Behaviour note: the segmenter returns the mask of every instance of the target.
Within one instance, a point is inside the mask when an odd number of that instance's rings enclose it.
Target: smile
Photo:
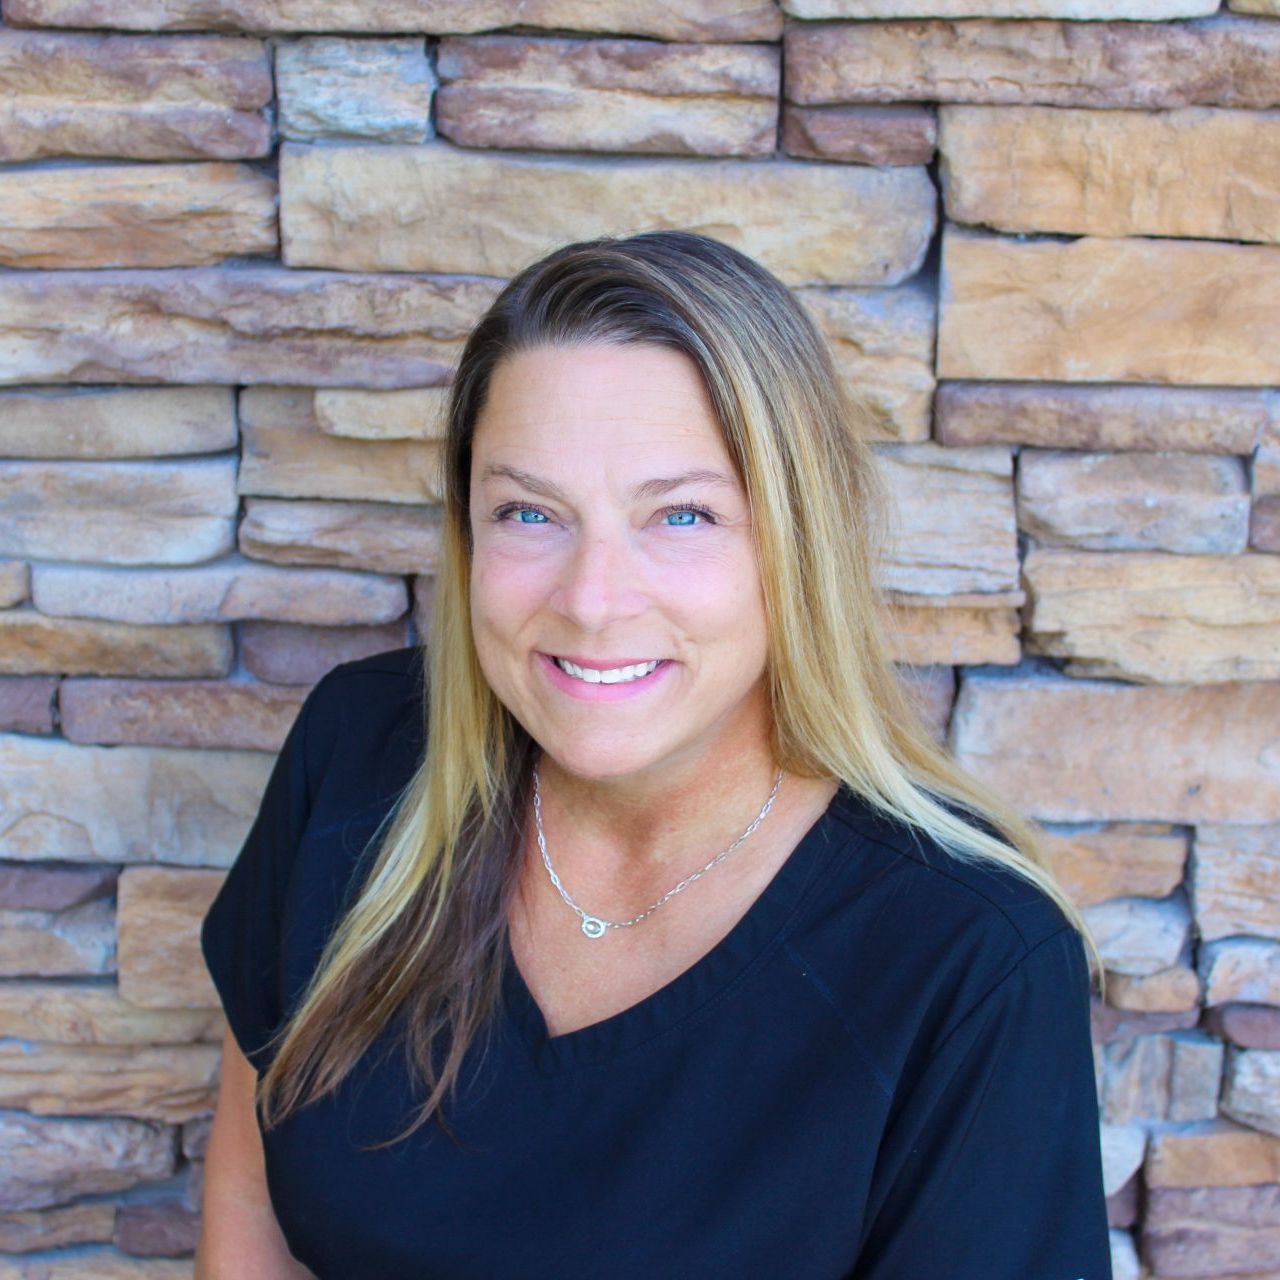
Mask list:
[[[619,684],[641,679],[656,670],[662,660],[656,659],[641,663],[606,669],[581,666],[556,656],[552,661],[567,675],[590,684]]]

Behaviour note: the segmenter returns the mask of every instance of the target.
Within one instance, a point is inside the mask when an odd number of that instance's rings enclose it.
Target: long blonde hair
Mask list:
[[[442,549],[427,665],[425,755],[378,834],[369,874],[332,935],[294,1012],[277,1034],[278,1049],[257,1090],[266,1127],[335,1089],[393,1018],[403,1017],[405,1060],[428,1094],[411,1124],[389,1146],[433,1116],[448,1134],[443,1108],[470,1044],[489,1029],[502,989],[506,919],[516,885],[535,744],[488,687],[478,663],[469,624],[471,443],[496,365],[523,349],[586,343],[656,344],[682,352],[699,367],[750,502],[767,610],[773,754],[793,774],[841,781],[884,816],[932,838],[958,859],[999,863],[1031,881],[1055,902],[1086,942],[1091,972],[1102,982],[1102,960],[1080,914],[1048,871],[1037,828],[956,764],[924,726],[886,651],[875,571],[884,548],[889,506],[868,440],[868,410],[843,393],[823,338],[787,288],[752,259],[705,235],[664,231],[569,244],[530,266],[510,281],[469,336],[451,386],[445,447]]]

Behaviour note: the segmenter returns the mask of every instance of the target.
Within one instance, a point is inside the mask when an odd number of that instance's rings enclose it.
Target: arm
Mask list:
[[[255,1071],[228,1029],[224,1039],[219,1093],[207,1151],[202,1210],[202,1230],[195,1260],[195,1280],[313,1280],[312,1273],[290,1254],[269,1200],[261,1136],[254,1108]]]

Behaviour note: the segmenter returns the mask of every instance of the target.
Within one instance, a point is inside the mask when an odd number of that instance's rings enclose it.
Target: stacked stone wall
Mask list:
[[[756,256],[793,288],[831,342],[842,379],[870,404],[900,527],[883,573],[894,657],[957,758],[1046,826],[1057,870],[1087,914],[1110,970],[1109,1003],[1095,1006],[1096,1058],[1116,1276],[1280,1278],[1280,391],[1280,0],[524,0],[0,0],[0,1278],[189,1278],[223,1022],[198,950],[198,924],[251,822],[272,761],[309,686],[336,662],[414,641],[427,627],[436,554],[440,407],[460,343],[507,276],[563,240],[663,226],[708,230]]]

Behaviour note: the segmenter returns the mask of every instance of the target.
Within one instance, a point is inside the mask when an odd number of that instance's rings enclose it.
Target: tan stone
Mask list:
[[[156,271],[13,273],[0,276],[0,382],[73,382],[276,383],[380,387],[431,385],[445,380],[467,334],[496,294],[498,282],[461,278],[363,276],[286,270],[277,266],[251,266],[232,271],[208,268]],[[378,234],[372,224],[362,229],[361,236]]]
[[[32,676],[0,676],[0,730],[17,733],[49,734],[53,732],[53,708],[57,692],[58,681],[52,677]],[[5,631],[0,631],[0,653],[4,650]]]
[[[1087,22],[1036,20],[1003,21],[981,16],[958,22],[940,21],[792,24],[786,36],[784,77],[789,99],[799,104],[922,101],[1166,109],[1198,104],[1256,109],[1280,105],[1274,66],[1280,51],[1280,30],[1263,22],[1221,16],[1197,23]],[[1114,0],[1095,0],[1111,9]]]
[[[76,1251],[74,1255],[42,1253],[19,1261],[0,1260],[0,1280],[192,1280],[191,1259],[143,1258],[123,1254],[112,1248],[93,1248]],[[1249,1280],[1267,1280],[1267,1277],[1253,1277]]]
[[[1242,459],[1170,452],[1102,453],[1024,448],[1019,453],[1016,489],[1019,528],[1043,545],[1112,551],[1129,550],[1231,555],[1244,551],[1247,544],[1249,517],[1248,486]]]
[[[1086,552],[1045,548],[1029,550],[1022,564],[1029,595],[1026,646],[1032,652],[1068,658],[1067,674],[1111,676],[1144,682],[1213,683],[1231,681],[1280,679],[1280,559],[1260,554],[1228,556],[1173,556],[1152,552]]]
[[[239,532],[240,549],[248,557],[284,564],[323,565],[396,574],[435,573],[439,543],[439,515],[434,508],[385,503],[281,501],[249,498]]]
[[[1219,0],[781,0],[784,12],[804,19],[941,18],[1023,18],[1054,17],[1080,20],[1121,19],[1154,20],[1208,15],[1217,12]]]
[[[425,146],[308,147],[286,143],[281,156],[281,221],[285,262],[292,267],[325,267],[346,270],[451,271],[505,277],[568,240],[662,228],[705,230],[759,260],[788,284],[888,285],[899,282],[920,268],[934,227],[936,194],[923,168],[884,169],[787,161],[725,161],[713,166],[693,159],[595,158],[475,152],[436,142]],[[792,222],[771,216],[778,207],[806,209],[805,236],[796,236]]]
[[[1018,587],[1018,564],[1010,450],[999,447],[964,449],[945,448],[931,443],[879,446],[877,456],[891,495],[894,536],[880,574],[881,585],[891,591],[930,595],[1015,591]]]
[[[1084,908],[1082,913],[1101,951],[1108,972],[1139,976],[1149,976],[1174,965],[1182,953],[1190,934],[1191,916],[1186,900],[1179,893],[1162,900],[1133,897],[1116,898]]]
[[[1179,1187],[1238,1186],[1280,1182],[1280,1140],[1220,1118],[1178,1131],[1165,1130],[1152,1133],[1144,1174],[1149,1188]]]
[[[1254,1128],[1275,1135],[1280,1135],[1280,1050],[1240,1049],[1234,1047],[1228,1052],[1226,1076],[1222,1100],[1223,1113]]]
[[[217,452],[235,448],[238,440],[233,389],[218,387],[185,387],[179,388],[48,389],[0,392],[0,455],[13,458],[107,459]]]
[[[927,441],[930,434],[931,401],[934,384],[933,356],[938,306],[934,294],[916,284],[894,289],[799,289],[795,295],[823,333],[845,391],[870,409],[873,421],[865,422],[867,439],[908,442]]]
[[[1241,933],[1280,940],[1280,824],[1257,826],[1203,826],[1197,829],[1192,855],[1189,883],[1200,938],[1210,940]]]
[[[178,564],[207,559],[230,546],[237,507],[235,458],[174,461],[68,462],[24,461],[0,462],[0,553],[54,560],[93,560],[130,564]]]
[[[1273,16],[1280,16],[1280,0],[1227,0],[1227,8],[1234,12],[1249,14],[1261,14]]]
[[[912,666],[898,665],[897,672],[909,697],[937,742],[945,742],[947,724],[955,694],[956,680],[953,668],[946,665]]]
[[[305,691],[296,686],[281,686],[249,681],[167,681],[74,678],[62,680],[58,695],[61,731],[68,741],[106,745],[118,744],[278,751],[299,710]]]
[[[119,892],[119,984],[121,996],[133,1004],[153,1008],[210,1008],[218,1005],[219,998],[206,971],[201,954],[200,925],[224,878],[219,870],[128,867],[121,874]]]
[[[1135,1125],[1112,1125],[1100,1124],[1100,1145],[1103,1167],[1104,1193],[1109,1197],[1120,1191],[1141,1168],[1147,1140],[1145,1129]]]
[[[240,626],[240,658],[246,672],[262,680],[275,683],[310,686],[338,664],[407,646],[408,642],[406,622],[399,621],[380,627],[323,628],[273,623],[245,623]]]
[[[363,0],[231,0],[137,0],[124,8],[106,0],[6,0],[5,21],[19,25],[113,27],[142,30],[232,28],[268,32],[334,31],[386,33],[460,33],[489,30],[511,24],[513,14],[508,0],[388,0],[372,8]],[[782,33],[782,16],[774,0],[689,0],[679,6],[634,4],[631,0],[522,0],[518,14],[519,26],[649,36],[664,40],[777,40]]]
[[[0,1208],[10,1210],[43,1208],[83,1196],[123,1190],[138,1183],[166,1177],[174,1171],[175,1155],[171,1131],[166,1127],[118,1117],[77,1119],[36,1117],[14,1112],[0,1115],[0,1148],[6,1157],[0,1161]]]
[[[114,1234],[116,1207],[113,1203],[95,1201],[48,1209],[0,1213],[0,1250],[5,1253],[34,1251],[41,1248],[52,1249],[78,1244],[110,1241]]]
[[[1211,1119],[1216,1115],[1224,1051],[1222,1044],[1198,1032],[1188,1031],[1159,1035],[1143,1035],[1105,1046],[1102,1118],[1109,1124],[1168,1121],[1173,1122]]]
[[[104,976],[116,971],[115,911],[109,902],[95,901],[60,912],[29,910],[0,910],[0,977]]]
[[[1280,1269],[1280,1188],[1273,1186],[1252,1187],[1221,1187],[1186,1189],[1164,1188],[1152,1190],[1148,1197],[1143,1234],[1144,1254],[1155,1276],[1223,1277],[1227,1280],[1266,1280]]]
[[[351,499],[419,504],[441,501],[439,470],[440,446],[434,441],[371,441],[347,439],[322,433],[315,419],[311,392],[281,388],[253,388],[242,393],[240,402],[244,452],[239,475],[239,490],[244,495]]]
[[[1138,824],[1124,824],[1097,831],[1045,832],[1041,840],[1052,871],[1077,906],[1083,907],[1121,897],[1165,898],[1182,882],[1188,842],[1186,836],[1167,830],[1145,830]]]
[[[1181,965],[1175,965],[1146,976],[1137,976],[1120,973],[1107,974],[1107,1000],[1118,1008],[1142,1012],[1179,1012],[1198,1008],[1200,992],[1199,980],[1195,970]]]
[[[1280,804],[1280,682],[1237,683],[1202,687],[1145,686],[1028,674],[973,674],[963,678],[950,730],[957,760],[1006,795],[1016,797],[1023,812],[1041,820],[1070,822],[1128,819],[1188,823],[1273,821]]]
[[[275,68],[280,104],[280,133],[288,139],[363,138],[386,142],[418,142],[428,137],[434,82],[423,39],[354,39],[335,37],[312,37],[275,45]]]
[[[1016,664],[1021,656],[1017,603],[1021,593],[993,594],[984,601],[977,593],[956,596],[892,595],[882,608],[881,625],[894,661],[916,665],[945,664]]]
[[[884,166],[927,164],[932,160],[936,145],[936,118],[929,108],[912,104],[863,107],[854,106],[806,107],[784,104],[782,146],[787,154],[809,158]]]
[[[271,75],[263,42],[244,38],[208,37],[132,38],[5,29],[0,32],[0,160],[12,162],[55,156],[116,157],[138,159],[235,158],[263,156],[271,150],[271,130],[265,109],[272,96]]]
[[[443,439],[445,435],[448,394],[447,386],[379,391],[340,389],[319,389],[314,394],[314,418],[321,431],[331,435],[371,440],[409,439],[424,440]]]
[[[145,747],[94,747],[0,734],[0,811],[5,817],[0,834],[0,857],[22,860],[61,858],[81,862],[163,862],[207,866],[229,866],[255,816],[273,759],[269,753],[187,750]]]
[[[1089,450],[1165,450],[1246,455],[1253,451],[1269,423],[1280,421],[1280,396],[1268,390],[1246,389],[958,382],[938,384],[934,401],[935,435],[940,442],[952,446],[1002,443]]]
[[[668,44],[645,40],[588,39],[492,35],[442,39],[436,58],[441,84],[437,98],[436,124],[440,134],[463,146],[554,150],[596,150],[724,156],[769,155],[775,150],[781,51],[765,45]]]
[[[182,677],[196,678],[225,676],[229,671],[234,657],[230,629],[224,626],[140,626],[84,620],[48,618],[30,608],[0,611],[0,673],[15,675],[31,674]],[[32,732],[14,725],[16,731]]]
[[[25,268],[132,267],[169,267],[213,264],[237,255],[276,253],[275,180],[242,164],[206,164],[27,170],[0,174],[0,265]]]
[[[413,597],[413,605],[411,613],[408,644],[416,646],[422,644],[422,638],[430,635],[431,625],[435,602],[435,578],[427,575],[415,575],[411,580],[411,593]]]
[[[1269,939],[1243,937],[1208,941],[1199,948],[1199,965],[1206,1006],[1236,1002],[1255,1002],[1280,1006],[1280,943]]]
[[[1252,497],[1253,503],[1249,544],[1261,550],[1280,551],[1280,418],[1273,417],[1265,432],[1254,457],[1252,469]]]
[[[220,1041],[226,1023],[220,1008],[211,1007],[191,1009],[150,1009],[137,1006],[122,998],[116,986],[73,984],[51,980],[21,979],[0,983],[0,1037],[70,1044],[104,1044],[127,1045]]]
[[[50,1045],[0,1041],[0,1106],[24,1109],[38,1115],[89,1116],[104,1114],[178,1123],[213,1109],[221,1051],[217,1045],[115,1046]]]
[[[29,585],[30,579],[29,566],[22,561],[0,561],[0,608],[9,608],[22,603],[29,599]]]
[[[264,564],[233,555],[210,564],[181,569],[138,569],[73,565],[37,565],[33,572],[32,598],[37,609],[49,616],[80,616],[140,625],[156,623],[192,624],[259,619],[319,625],[378,624],[400,618],[409,606],[404,582],[397,578],[338,569],[292,568]]]
[[[940,377],[1242,385],[1266,385],[1280,380],[1280,312],[1270,302],[1280,290],[1280,251],[1277,247],[1139,238],[1109,240],[1084,237],[1070,242],[1027,242],[950,228],[943,236],[942,295],[937,368]]]
[[[955,221],[1011,232],[1048,232],[1100,236],[1178,236],[1276,243],[1280,238],[1280,112],[1235,111],[1198,107],[1156,112],[1020,107],[942,106],[939,113],[940,174],[947,214]]]

